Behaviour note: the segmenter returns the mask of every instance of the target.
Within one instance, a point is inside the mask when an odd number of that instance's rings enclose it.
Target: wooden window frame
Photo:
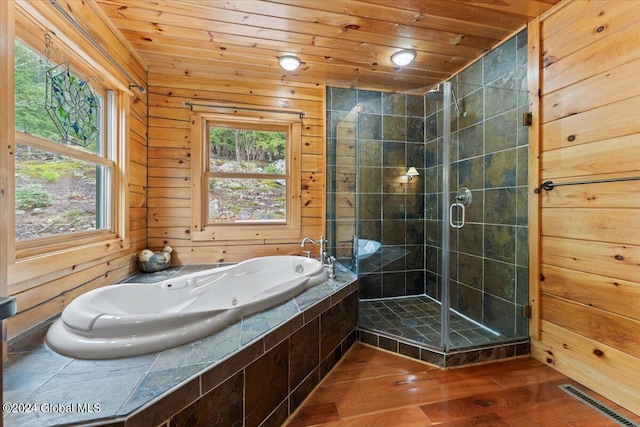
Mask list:
[[[110,221],[108,229],[32,239],[21,242],[15,241],[15,215],[9,215],[8,234],[8,294],[12,295],[38,286],[45,282],[75,271],[80,266],[89,266],[130,247],[129,228],[128,156],[129,136],[130,91],[127,83],[115,77],[94,58],[87,54],[82,47],[72,43],[63,30],[54,27],[50,22],[43,24],[33,17],[28,10],[17,6],[15,17],[15,37],[31,47],[44,42],[44,35],[49,34],[55,47],[51,52],[51,59],[57,63],[68,61],[82,74],[103,77],[105,88],[113,92],[111,106],[105,104],[105,108],[112,108],[110,131],[115,145],[112,154],[97,163],[108,167],[113,173],[111,186]],[[15,130],[11,138],[16,143],[47,149],[49,141]],[[57,150],[74,150],[73,157],[85,160],[81,151],[61,145]],[[15,195],[15,181],[11,172],[8,185],[11,195]],[[9,197],[7,209],[12,213],[15,209],[15,197]],[[8,167],[11,171],[15,170],[15,157],[11,156]]]
[[[244,112],[240,115],[237,111],[229,114],[211,111],[206,109],[195,109],[192,118],[191,138],[192,144],[191,154],[192,162],[192,223],[190,233],[192,241],[224,242],[241,240],[252,241],[270,239],[289,239],[301,237],[301,190],[299,185],[301,178],[301,153],[302,129],[300,116],[292,113],[279,113],[275,112],[255,114],[251,112]],[[226,127],[235,126],[245,128],[267,129],[271,128],[276,131],[285,131],[287,136],[287,148],[286,159],[290,185],[287,185],[286,222],[275,222],[208,224],[207,208],[208,202],[207,182],[208,178],[208,158],[209,144],[205,141],[209,127],[218,123]]]

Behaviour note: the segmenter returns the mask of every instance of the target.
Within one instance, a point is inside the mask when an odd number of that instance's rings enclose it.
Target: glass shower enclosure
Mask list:
[[[528,336],[528,320],[525,315],[528,298],[528,253],[527,200],[528,128],[522,125],[522,115],[528,111],[525,62],[517,59],[526,40],[520,34],[502,48],[513,52],[514,61],[504,64],[504,52],[499,52],[476,64],[424,95],[385,93],[328,87],[328,180],[328,233],[331,251],[338,261],[358,275],[360,282],[359,329],[374,333],[383,342],[399,342],[448,352],[525,340]],[[407,177],[409,167],[415,167],[418,176]]]

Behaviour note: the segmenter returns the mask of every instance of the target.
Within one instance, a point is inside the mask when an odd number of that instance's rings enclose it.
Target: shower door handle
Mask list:
[[[463,227],[465,223],[465,219],[466,209],[465,204],[459,202],[455,202],[450,205],[449,216],[449,222],[451,227],[454,228],[459,229]],[[453,217],[453,212],[456,207],[460,209],[461,211],[461,220],[458,222],[454,222]]]

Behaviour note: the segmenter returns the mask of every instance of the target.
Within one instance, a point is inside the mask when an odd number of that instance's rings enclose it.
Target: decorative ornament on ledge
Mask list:
[[[168,268],[171,264],[171,254],[173,250],[170,246],[165,246],[161,252],[154,252],[149,249],[142,250],[138,255],[140,269],[145,272],[157,272]]]
[[[46,74],[46,91],[45,108],[58,129],[63,141],[85,147],[89,146],[99,135],[98,122],[100,114],[100,104],[89,83],[72,74],[69,70],[69,64],[65,62],[48,70]]]

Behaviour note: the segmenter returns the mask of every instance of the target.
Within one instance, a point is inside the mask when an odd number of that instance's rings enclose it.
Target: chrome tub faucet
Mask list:
[[[322,235],[318,241],[310,237],[306,237],[302,239],[301,247],[304,248],[307,243],[318,244],[320,245],[320,260],[324,266],[328,267],[329,271],[329,276],[332,281],[336,278],[335,266],[335,262],[336,258],[332,256],[328,256],[326,249],[326,246],[328,242]],[[306,257],[311,257],[311,251],[302,251],[308,256]]]

